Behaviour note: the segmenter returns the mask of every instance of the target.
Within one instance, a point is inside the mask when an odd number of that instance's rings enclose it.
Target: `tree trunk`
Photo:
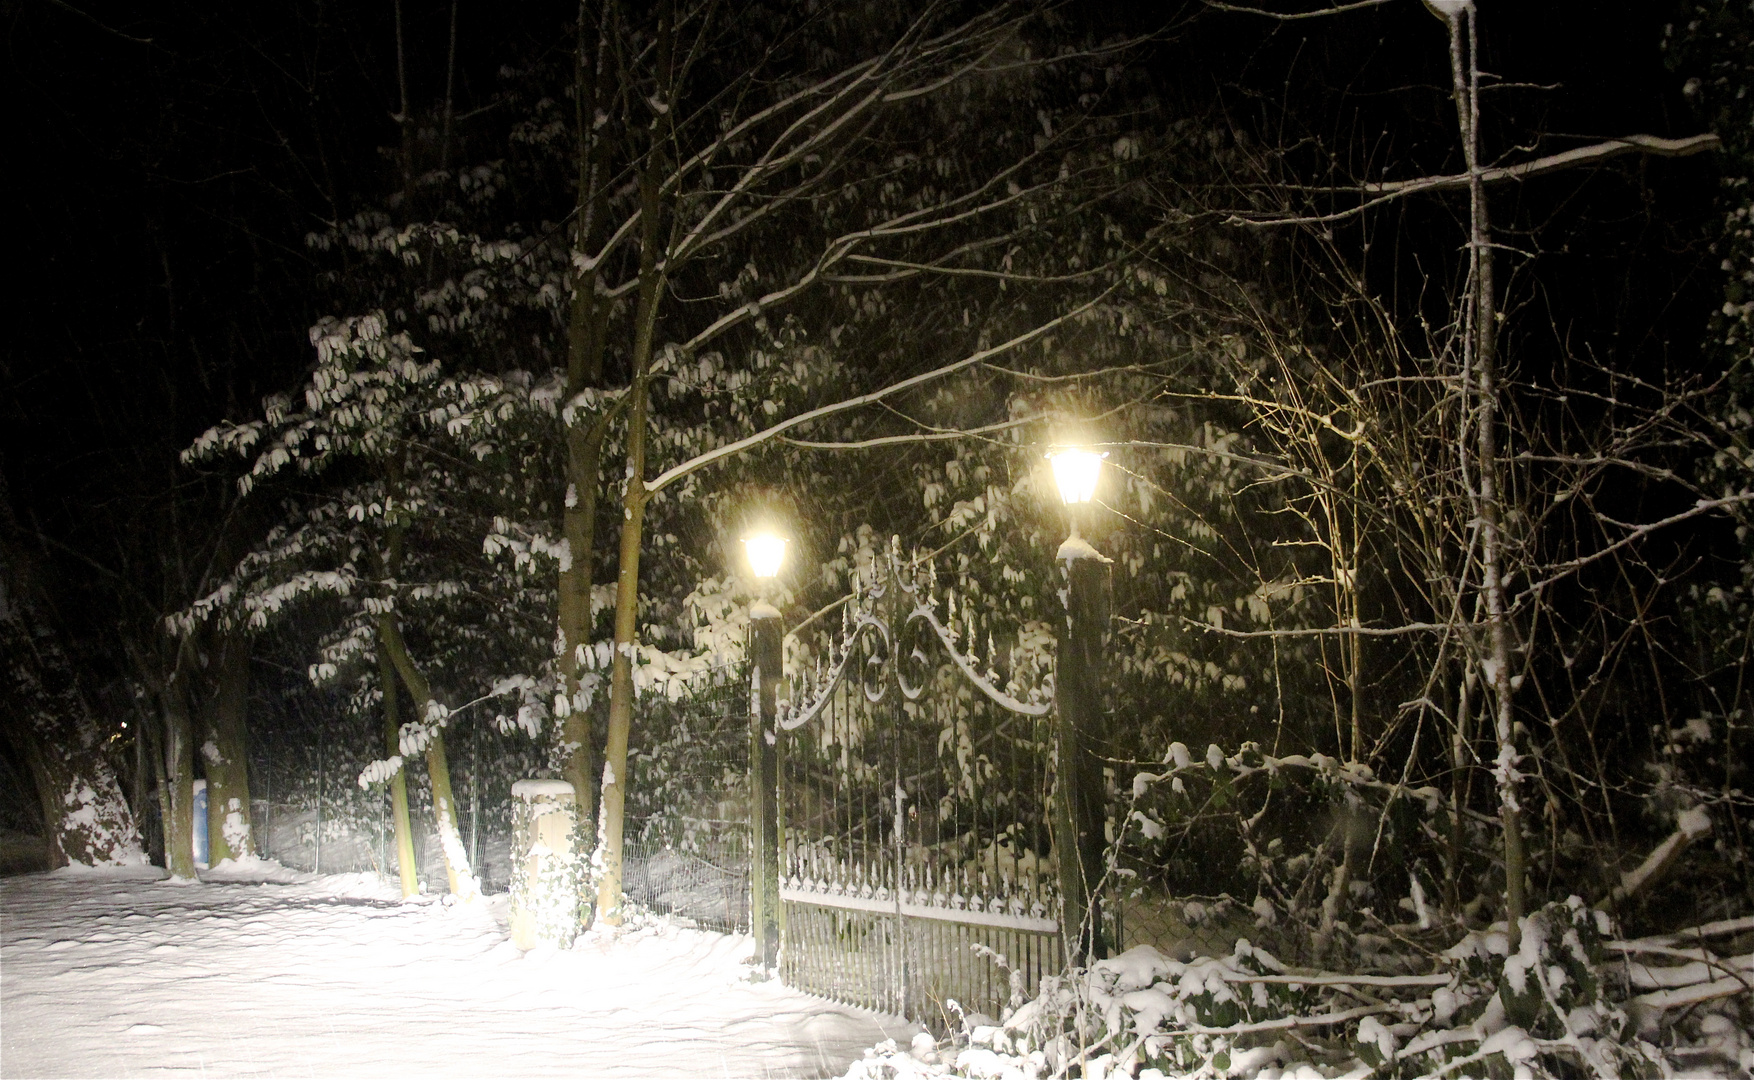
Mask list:
[[[632,392],[637,395],[630,413],[629,468],[619,551],[613,664],[599,825],[600,849],[597,917],[612,926],[621,924],[622,847],[627,748],[631,724],[633,690],[631,668],[633,645],[637,634],[638,578],[645,500],[643,478],[646,409],[643,369]]]
[[[562,525],[568,557],[559,574],[558,637],[566,713],[561,718],[560,738],[564,751],[562,776],[573,784],[576,795],[576,850],[585,851],[596,826],[596,803],[588,796],[595,783],[595,748],[587,702],[580,678],[592,630],[592,566],[598,478],[606,418],[578,418],[565,426],[566,484]],[[597,248],[606,215],[601,191],[606,141],[597,134],[596,114],[608,92],[606,21],[592,28],[586,4],[580,3],[574,113],[579,141],[576,204],[575,267],[568,333],[567,401],[600,384],[610,306],[599,294],[599,271],[582,268],[585,258]]]
[[[430,731],[424,750],[432,796],[434,818],[446,862],[449,890],[465,901],[474,899],[480,892],[461,838],[442,731],[435,726]],[[403,684],[409,691],[417,723],[431,723],[436,704],[427,681],[413,665],[393,613],[385,612],[378,616],[379,638]]]
[[[186,692],[188,656],[194,647],[186,640],[179,645],[179,658],[160,692],[160,710],[163,732],[162,759],[164,767],[161,802],[166,815],[164,824],[166,868],[173,876],[192,880],[197,877],[193,846],[193,770],[194,764],[193,725]]]
[[[68,858],[61,840],[63,814],[58,797],[62,787],[58,779],[51,770],[36,739],[27,736],[20,741],[25,762],[37,790],[39,805],[43,820],[43,836],[48,867],[52,869],[67,865]]]
[[[217,647],[216,689],[207,718],[207,738],[201,747],[208,784],[210,863],[215,865],[227,858],[248,858],[254,854],[251,830],[247,745],[247,714],[250,668],[250,639],[242,629],[223,631]]]
[[[417,895],[420,891],[407,794],[406,769],[405,765],[392,776],[389,787],[393,813],[395,843],[401,891],[405,898]],[[394,666],[381,640],[377,648],[380,682],[383,695],[384,715],[384,745],[387,759],[397,757],[400,753],[399,685]]]
[[[633,709],[632,656],[638,625],[638,577],[643,531],[643,515],[648,495],[646,484],[647,384],[658,312],[665,281],[658,261],[662,215],[662,181],[666,174],[663,129],[670,105],[656,101],[651,126],[651,145],[641,183],[641,244],[639,290],[633,353],[633,379],[629,392],[626,482],[623,493],[624,510],[619,548],[613,661],[604,771],[602,776],[599,857],[598,918],[612,926],[621,922],[623,813],[625,796],[627,746]],[[671,97],[670,71],[673,45],[673,6],[665,0],[659,12],[656,67],[662,97]]]
[[[1476,507],[1480,530],[1481,589],[1486,608],[1486,641],[1474,646],[1493,716],[1497,748],[1495,775],[1499,797],[1506,881],[1505,909],[1512,950],[1520,940],[1519,922],[1527,908],[1524,894],[1525,860],[1517,786],[1519,757],[1514,724],[1511,675],[1512,656],[1504,585],[1502,512],[1503,472],[1496,445],[1499,406],[1496,343],[1497,320],[1491,232],[1481,162],[1476,14],[1471,11],[1449,15],[1453,87],[1469,180],[1470,204],[1470,294],[1467,299],[1470,321],[1464,330],[1473,348],[1464,348],[1464,401],[1473,415],[1477,479]],[[1461,436],[1465,455],[1468,436],[1465,426]]]

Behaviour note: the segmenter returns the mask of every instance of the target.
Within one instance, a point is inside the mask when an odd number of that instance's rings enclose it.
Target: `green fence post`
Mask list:
[[[776,720],[777,690],[782,674],[782,629],[780,611],[761,601],[751,608],[751,699],[750,722],[751,924],[755,945],[755,962],[767,971],[777,965],[779,946],[779,853],[777,743],[779,733]]]
[[[1098,890],[1104,868],[1106,791],[1098,749],[1105,743],[1100,684],[1109,621],[1111,561],[1075,535],[1060,547],[1056,560],[1063,562],[1065,617],[1058,634],[1055,675],[1057,777],[1055,786],[1054,831],[1063,903],[1062,926],[1068,961],[1085,965],[1106,955]]]

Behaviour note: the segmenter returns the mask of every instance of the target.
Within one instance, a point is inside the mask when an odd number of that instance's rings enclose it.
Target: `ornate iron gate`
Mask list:
[[[1012,646],[996,657],[990,628],[983,639],[966,604],[959,614],[953,594],[939,598],[931,571],[919,572],[892,548],[884,581],[859,588],[845,613],[840,638],[815,672],[792,680],[792,698],[779,707],[782,840],[780,977],[798,989],[942,1027],[955,1023],[954,1008],[996,1016],[1034,994],[1042,976],[1062,969],[1063,951],[1050,832],[1053,730],[1041,656]]]

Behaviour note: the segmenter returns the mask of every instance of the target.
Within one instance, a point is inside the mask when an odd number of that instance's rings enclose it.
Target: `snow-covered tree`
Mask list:
[[[81,683],[81,675],[66,650],[33,562],[22,543],[4,483],[0,483],[0,657],[0,737],[27,767],[39,801],[49,865],[132,865],[146,862],[134,812],[125,799],[109,754],[123,731],[113,723],[101,723]],[[181,869],[192,876],[192,866]]]

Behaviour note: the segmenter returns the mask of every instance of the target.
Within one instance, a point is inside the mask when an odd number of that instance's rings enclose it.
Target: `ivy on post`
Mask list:
[[[751,924],[755,945],[754,961],[765,971],[777,965],[779,942],[779,839],[777,793],[777,688],[782,668],[782,628],[779,610],[764,602],[757,602],[751,609],[751,691],[749,768],[751,789],[750,808],[752,853],[751,866]]]

